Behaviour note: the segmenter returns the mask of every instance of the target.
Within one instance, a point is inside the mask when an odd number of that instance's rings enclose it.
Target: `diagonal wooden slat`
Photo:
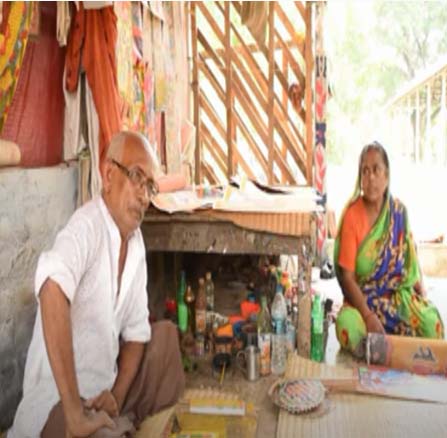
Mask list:
[[[212,108],[210,103],[207,101],[206,97],[203,93],[201,96],[201,102],[204,110],[207,115],[219,132],[220,136],[225,140],[225,131],[217,116]],[[253,178],[253,173],[251,169],[235,144],[234,145],[235,159],[240,165],[243,170],[248,177]],[[202,121],[201,127],[206,129],[210,136],[211,143],[216,149],[215,151],[219,156],[223,162],[227,162],[226,156],[220,147],[218,143],[211,134],[206,126]],[[226,175],[226,165],[224,172]]]
[[[249,131],[244,122],[242,117],[235,110],[235,123],[239,126],[248,142],[248,144],[266,174],[267,174],[267,161],[249,133]],[[225,100],[225,93],[208,66],[207,62],[203,62],[200,66],[200,71],[204,73],[206,77],[212,84],[222,102]],[[206,96],[203,95],[203,108],[206,109],[208,116],[214,120],[214,122],[218,128],[222,138],[224,138],[225,132],[222,125],[217,116],[211,108],[211,104],[207,102]],[[238,151],[237,145],[235,145],[235,151]],[[247,175],[252,171],[248,172],[246,171]]]
[[[277,77],[280,83],[284,89],[288,89],[288,82],[284,75],[279,67],[275,61],[274,63],[274,70]],[[257,42],[260,49],[264,56],[265,56],[266,60],[268,60],[269,54],[268,55],[269,50],[268,49],[262,41],[257,40],[256,36],[252,33],[248,27],[247,28],[248,30],[252,36],[255,41]],[[232,3],[239,15],[241,15],[241,4],[237,1],[232,1]]]
[[[275,30],[275,35],[279,44],[283,51],[286,55],[290,64],[291,68],[300,84],[304,87],[305,81],[303,71],[302,73],[301,68],[298,63],[293,56],[289,48],[281,37],[278,31]]]
[[[265,127],[261,117],[258,113],[257,107],[250,104],[251,100],[244,86],[240,82],[236,72],[234,72],[235,87],[235,94],[238,99],[242,104],[246,113],[250,120],[254,125],[256,129],[260,134],[263,141],[267,144],[267,135],[265,131],[266,127]],[[198,35],[199,41],[208,51],[211,55],[213,59],[220,68],[221,66],[221,62],[215,54],[213,50],[209,45],[205,38],[199,30]],[[201,69],[206,74],[208,74],[212,81],[217,82],[210,71],[208,71]]]
[[[288,145],[297,144],[296,140],[291,143],[287,137],[292,135],[289,129],[275,113],[275,108],[277,105],[281,106],[281,101],[277,98],[275,98],[276,102],[273,113],[275,120],[275,124],[278,125],[277,130],[281,136]],[[217,55],[200,31],[198,34],[199,40],[206,50],[212,57],[218,67],[223,69],[224,67],[222,63]],[[267,103],[263,95],[259,91],[249,75],[245,77],[245,78],[258,100],[265,112]],[[209,23],[213,29],[221,44],[224,44],[224,35],[220,30],[214,19],[212,19],[208,11],[204,5],[201,5],[201,10],[206,12],[210,18],[211,22]],[[297,149],[298,152],[292,151],[292,155],[301,171],[305,174],[307,173],[303,169],[305,166],[305,158],[304,153]],[[304,140],[292,122],[291,124],[292,128],[300,143],[304,145]],[[233,60],[239,65],[237,56],[233,56]],[[223,14],[224,12],[220,4],[218,3],[218,7]],[[232,26],[232,30],[235,31],[235,26]],[[291,121],[290,116],[288,116],[289,123]],[[276,62],[275,65],[277,67]]]
[[[295,28],[290,21],[289,18],[284,11],[282,7],[280,2],[275,2],[275,11],[278,17],[284,26],[287,30],[290,36],[291,40],[295,44],[299,51],[303,59],[305,58],[305,38],[296,32]],[[287,45],[290,49],[291,46],[288,40]],[[304,16],[303,19],[304,22]]]
[[[313,104],[311,80],[313,72],[313,54],[312,47],[310,43],[312,36],[312,10],[310,4],[306,4],[305,11],[306,35],[306,41],[309,42],[305,47],[306,76],[308,79],[306,82],[305,94],[306,116],[306,146],[307,162],[306,169],[307,167],[306,177],[307,183],[311,186],[313,185],[312,174],[313,152],[314,131],[313,126],[314,122],[312,114],[313,114],[310,110]]]
[[[232,24],[232,30],[235,35],[244,49],[242,53],[245,61],[250,68],[251,73],[256,78],[256,83],[261,89],[263,95],[268,95],[268,85],[267,80],[257,62],[254,58],[237,29],[235,25]],[[275,102],[274,107],[274,115],[279,120],[283,119],[288,120],[294,133],[298,138],[303,147],[305,143],[303,137],[296,128],[295,124],[292,120],[289,113],[283,105],[279,97],[275,94],[274,98]],[[240,63],[236,54],[234,53],[233,59],[240,71],[243,72],[244,68]],[[304,125],[305,121],[305,113],[304,111],[299,113]],[[283,90],[287,93],[287,89]]]
[[[201,171],[204,175],[204,176],[208,181],[210,185],[215,185],[219,183],[219,180],[216,174],[210,165],[202,161],[201,166]]]
[[[236,126],[240,129],[241,133],[246,140],[254,154],[261,166],[263,170],[265,175],[267,176],[268,166],[267,160],[259,149],[253,137],[245,123],[242,117],[237,116],[236,121]]]
[[[211,27],[218,39],[224,47],[224,39],[225,39],[223,31],[220,28],[218,24],[209,11],[204,2],[200,1],[196,3],[198,5],[201,12],[207,20],[208,23]],[[218,2],[217,4],[219,6],[220,6]]]
[[[307,3],[305,7],[302,1],[294,1],[296,7],[299,12],[300,13],[303,20],[306,21],[306,12],[305,8],[307,7]],[[304,2],[306,3],[308,2]]]
[[[226,165],[227,167],[226,157],[218,143],[212,135],[203,120],[200,125],[200,128],[202,131],[203,140],[206,145],[208,150],[216,163],[221,170],[223,174],[226,174]]]
[[[196,23],[206,23],[206,38],[200,24],[196,32],[196,54],[192,51],[197,77],[192,79],[197,93],[196,105],[199,121],[196,125],[201,138],[195,154],[200,154],[200,147],[209,152],[204,159],[211,161],[199,164],[200,171],[207,180],[215,182],[219,179],[211,167],[215,165],[219,176],[233,174],[232,165],[237,163],[251,178],[253,173],[246,161],[248,157],[243,148],[248,147],[252,154],[249,160],[256,160],[269,182],[275,184],[279,182],[296,184],[295,176],[289,165],[294,162],[311,185],[312,181],[313,108],[310,86],[313,72],[313,59],[310,45],[311,35],[308,31],[311,24],[308,5],[294,3],[306,25],[305,41],[296,33],[290,19],[277,1],[269,5],[277,17],[269,15],[271,29],[275,25],[283,25],[291,39],[286,41],[276,28],[267,45],[253,37],[257,44],[248,43],[240,34],[235,23],[230,21],[231,5],[240,16],[241,1],[227,2],[213,2],[213,8],[209,7],[212,2],[191,2],[191,14],[194,9]],[[304,109],[296,117],[289,102],[288,91],[287,68],[295,76],[300,84],[305,87]],[[282,68],[280,69],[273,55],[274,50],[280,50],[283,54]],[[208,100],[209,86],[214,89],[220,104]],[[298,60],[297,56],[303,57],[305,65],[305,75]],[[259,140],[267,146],[269,157],[265,156]],[[268,75],[261,66],[266,60],[268,67]],[[261,54],[262,59],[254,58],[255,51]],[[218,112],[217,107],[226,108],[223,113]],[[279,90],[272,84],[280,84]],[[225,143],[228,149],[223,149]]]

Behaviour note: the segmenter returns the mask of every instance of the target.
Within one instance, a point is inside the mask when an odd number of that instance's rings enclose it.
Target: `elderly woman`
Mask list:
[[[354,352],[367,332],[372,332],[432,338],[444,338],[443,322],[436,307],[425,298],[415,247],[409,226],[406,208],[398,199],[392,197],[389,192],[390,169],[387,153],[380,143],[375,142],[364,146],[360,156],[357,186],[353,197],[346,207],[340,223],[340,228],[335,244],[334,258],[338,280],[343,291],[345,302],[337,318],[336,325],[337,337],[342,347]]]

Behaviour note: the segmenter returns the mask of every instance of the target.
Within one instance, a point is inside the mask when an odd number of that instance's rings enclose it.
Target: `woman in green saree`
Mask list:
[[[365,146],[360,156],[358,178],[356,189],[342,216],[334,250],[334,258],[337,278],[344,294],[344,304],[336,320],[337,337],[342,347],[354,352],[368,332],[372,332],[432,338],[444,338],[444,328],[442,320],[436,307],[425,298],[414,242],[409,227],[406,208],[398,199],[393,198],[389,192],[389,160],[385,150],[381,144],[375,142]]]

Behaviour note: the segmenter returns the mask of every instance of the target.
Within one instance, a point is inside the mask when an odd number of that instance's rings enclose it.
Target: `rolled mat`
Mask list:
[[[375,333],[368,333],[366,349],[366,358],[368,364],[379,365],[397,369],[406,370],[418,374],[447,374],[447,342],[444,340],[402,336],[386,335]]]

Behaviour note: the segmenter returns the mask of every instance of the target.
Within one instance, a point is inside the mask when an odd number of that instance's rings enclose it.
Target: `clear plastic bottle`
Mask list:
[[[286,335],[282,334],[273,333],[271,336],[272,340],[272,349],[271,366],[271,370],[273,374],[278,375],[283,374],[285,371],[287,358],[287,354]]]
[[[203,278],[199,278],[199,287],[195,303],[195,320],[196,324],[195,325],[196,333],[200,334],[204,334],[206,330],[206,299],[205,286],[205,282]]]
[[[211,272],[207,272],[206,275],[205,287],[206,297],[206,310],[209,311],[213,311],[214,309],[214,284],[212,280],[212,277]]]
[[[276,293],[272,305],[271,310],[272,316],[273,332],[276,334],[286,334],[287,305],[282,291],[282,287],[280,283],[277,283],[276,289]]]
[[[282,287],[280,283],[277,283],[276,293],[272,305],[272,320],[273,324],[272,345],[271,372],[276,375],[283,374],[285,371],[287,356],[286,325],[287,311],[286,301],[282,292]]]
[[[322,362],[324,357],[324,333],[323,326],[324,320],[323,307],[322,309],[320,294],[317,292],[314,297],[312,305],[311,316],[311,359],[318,362]]]
[[[258,343],[258,347],[260,351],[260,375],[265,376],[271,373],[271,320],[269,310],[268,311],[267,299],[264,294],[261,298],[261,309],[259,313],[257,321]]]

